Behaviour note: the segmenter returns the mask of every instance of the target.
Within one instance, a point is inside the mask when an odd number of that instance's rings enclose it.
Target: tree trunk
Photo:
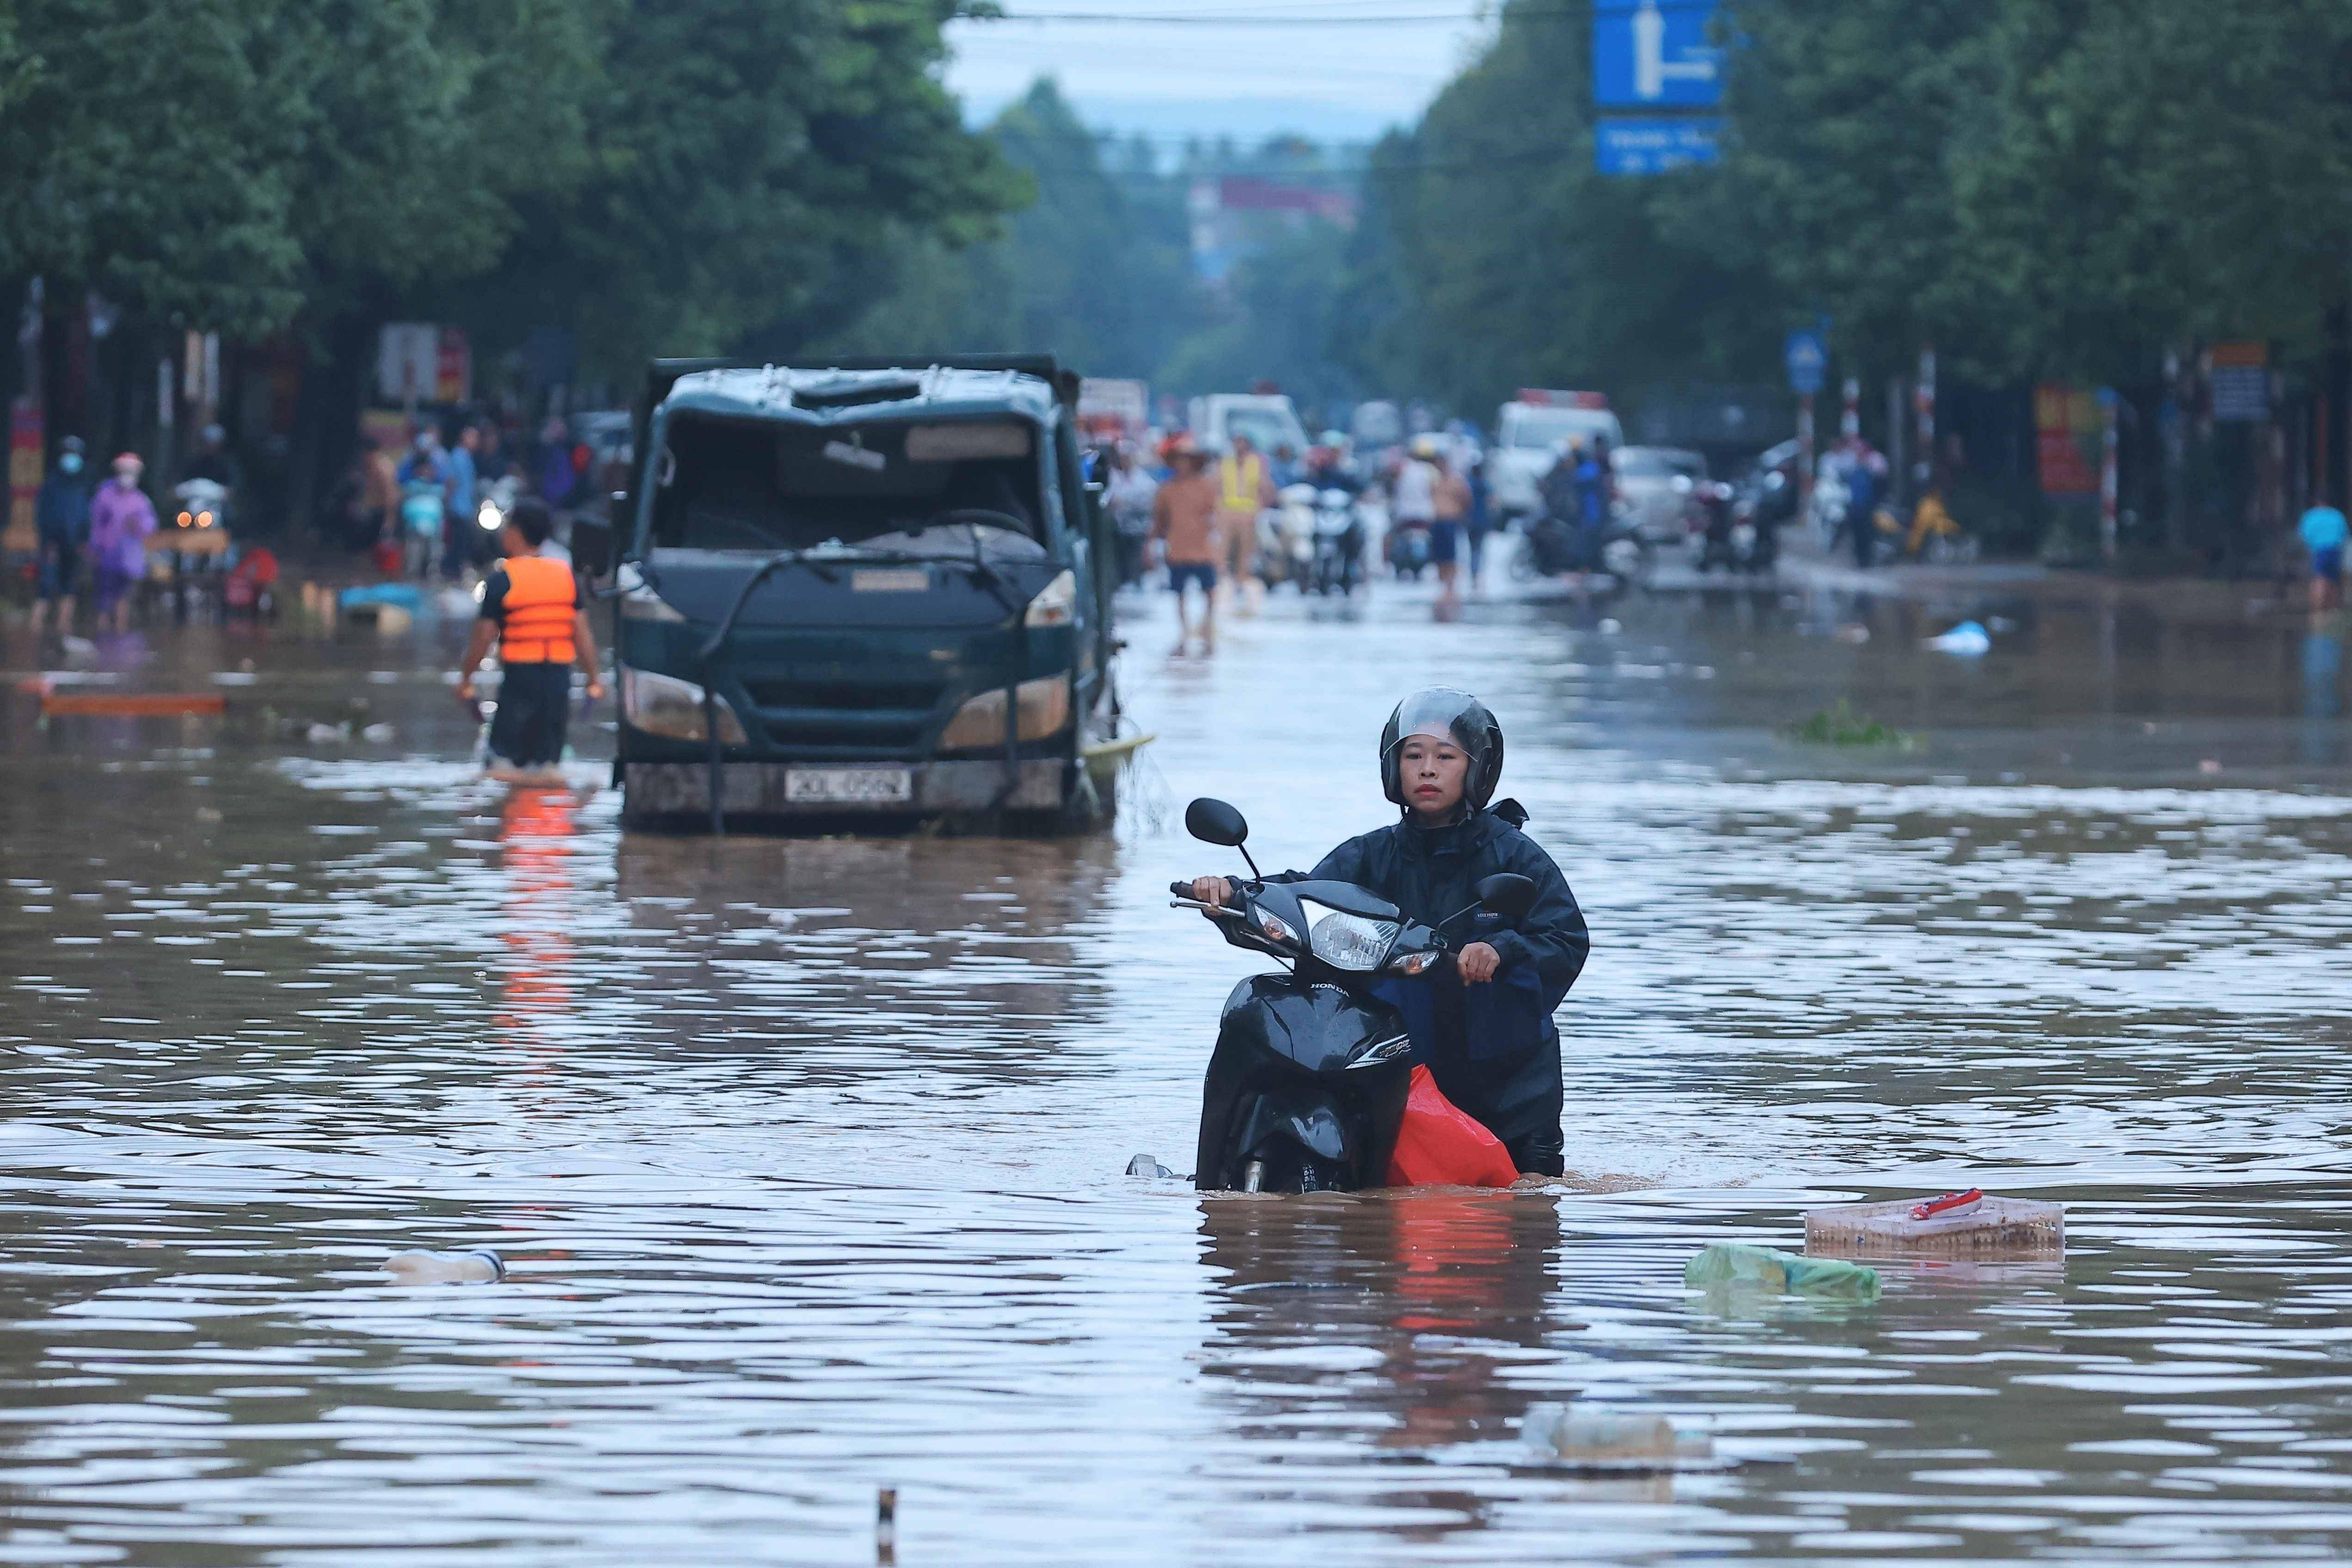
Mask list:
[[[291,443],[287,496],[290,528],[297,534],[316,527],[320,502],[357,452],[359,419],[375,323],[362,315],[348,314],[326,322],[320,333],[320,355],[305,368]]]
[[[2328,308],[2324,321],[2326,343],[2324,403],[2329,426],[2324,435],[2326,460],[2322,481],[2331,504],[2343,506],[2347,493],[2347,413],[2352,413],[2352,304],[2339,300]]]

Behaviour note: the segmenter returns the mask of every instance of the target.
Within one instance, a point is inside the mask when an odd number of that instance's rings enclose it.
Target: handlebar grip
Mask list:
[[[1194,897],[1192,883],[1188,880],[1171,881],[1169,889],[1172,896],[1189,899]]]

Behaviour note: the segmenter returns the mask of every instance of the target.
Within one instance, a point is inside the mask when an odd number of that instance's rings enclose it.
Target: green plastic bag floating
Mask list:
[[[1842,1259],[1809,1258],[1755,1245],[1726,1243],[1711,1245],[1691,1258],[1684,1270],[1684,1284],[1691,1289],[1747,1289],[1768,1294],[1791,1294],[1866,1302],[1878,1300],[1882,1286],[1876,1269]]]

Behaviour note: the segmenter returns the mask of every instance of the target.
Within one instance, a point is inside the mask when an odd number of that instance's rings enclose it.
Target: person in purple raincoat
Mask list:
[[[159,528],[152,503],[140,485],[144,462],[135,452],[123,452],[112,461],[112,479],[98,488],[91,500],[89,550],[96,584],[97,624],[100,629],[128,630],[131,594],[146,571],[146,542]]]

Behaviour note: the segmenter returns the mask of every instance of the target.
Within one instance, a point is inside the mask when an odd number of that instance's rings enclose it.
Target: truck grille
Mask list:
[[[904,751],[915,748],[933,724],[945,687],[938,682],[804,683],[781,679],[755,679],[743,682],[759,726],[772,745],[822,751],[847,748],[861,751]]]

